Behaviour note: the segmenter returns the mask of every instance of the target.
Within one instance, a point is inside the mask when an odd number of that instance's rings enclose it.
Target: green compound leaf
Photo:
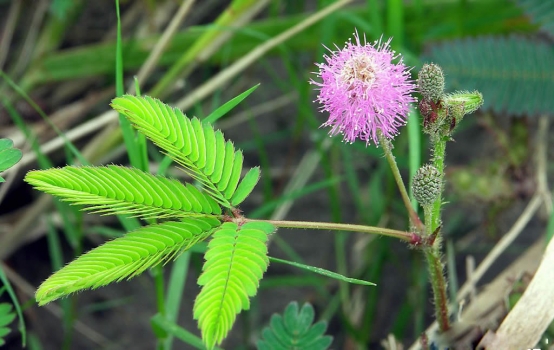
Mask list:
[[[257,346],[258,350],[300,350],[304,349],[317,350],[323,350],[328,349],[332,341],[332,336],[324,336],[327,324],[324,320],[312,325],[315,313],[313,307],[308,303],[304,304],[299,312],[298,302],[291,302],[286,308],[283,316],[275,314],[271,317],[270,326],[265,328],[262,332],[263,339],[258,341]]]
[[[146,218],[176,218],[190,216],[221,215],[221,207],[209,196],[202,193],[191,184],[184,185],[175,180],[149,174],[136,169],[112,165],[99,167],[79,167],[71,166],[46,170],[32,171],[26,175],[25,180],[37,189],[59,197],[73,204],[84,205],[86,210],[102,214],[123,214]]]
[[[518,3],[531,18],[533,22],[540,25],[542,27],[540,29],[548,34],[552,38],[554,38],[554,1],[536,0],[519,0]]]
[[[16,315],[13,311],[12,305],[8,303],[0,303],[0,346],[5,345],[4,337],[9,334],[11,330],[9,326],[15,319]]]
[[[236,319],[236,315],[242,310],[248,310],[250,305],[249,297],[256,295],[259,283],[269,263],[266,244],[268,235],[276,229],[271,224],[263,222],[249,222],[238,228],[237,224],[227,222],[216,230],[206,252],[202,275],[198,278],[198,284],[204,286],[196,299],[194,306],[194,318],[197,319],[202,334],[202,338],[208,349],[220,344],[232,327]]]
[[[128,233],[124,236],[108,242],[82,255],[55,273],[40,285],[36,293],[36,299],[40,306],[59,298],[84,289],[92,289],[133,277],[158,264],[168,262],[197,243],[203,241],[212,234],[214,228],[221,224],[217,219],[205,217],[207,218],[186,218],[181,221],[170,221],[139,228]]]
[[[252,190],[256,183],[250,180],[247,185],[242,186],[240,195],[235,196],[242,171],[243,157],[241,150],[236,150],[231,140],[226,142],[223,134],[220,130],[215,131],[210,124],[201,122],[198,118],[189,119],[179,110],[171,107],[156,99],[148,97],[139,97],[127,95],[112,100],[111,106],[117,111],[125,115],[137,129],[161,148],[176,162],[181,165],[188,174],[200,183],[206,192],[210,195],[222,206],[229,208],[240,203]],[[256,177],[251,174],[250,179]]]
[[[458,40],[446,43],[433,48],[429,56],[423,60],[439,63],[447,77],[446,82],[449,89],[477,90],[484,95],[484,109],[490,109],[497,113],[506,113],[518,116],[527,115],[554,114],[554,64],[554,52],[550,46],[539,42],[520,37],[501,38],[497,37],[481,37],[481,38]]]
[[[13,141],[9,139],[4,138],[0,140],[0,172],[4,171],[10,168],[22,159],[22,153],[19,149],[13,148]],[[0,182],[4,182],[4,178],[0,177]]]

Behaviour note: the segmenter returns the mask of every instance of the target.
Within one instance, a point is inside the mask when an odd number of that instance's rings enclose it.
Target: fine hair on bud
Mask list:
[[[437,65],[433,63],[428,64],[424,64],[418,75],[418,85],[419,91],[422,95],[424,99],[427,99],[433,102],[438,101],[444,93],[445,83],[444,75],[442,69]]]
[[[413,179],[412,190],[414,197],[417,201],[417,202],[423,206],[431,205],[439,196],[442,190],[441,177],[439,172],[432,164],[427,164],[418,169]]]

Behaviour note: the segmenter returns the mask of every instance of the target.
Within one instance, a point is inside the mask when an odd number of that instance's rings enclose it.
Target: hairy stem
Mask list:
[[[398,187],[401,194],[402,199],[407,210],[410,218],[413,225],[415,225],[420,232],[425,232],[424,226],[411,204],[408,194],[399,170],[396,162],[394,157],[392,153],[392,147],[390,141],[384,137],[383,133],[379,129],[377,133],[379,140],[379,142],[383,149],[386,158],[391,168],[394,177]]]
[[[425,234],[428,236],[432,234],[434,232],[430,223],[432,222],[433,214],[433,209],[432,205],[425,205],[427,206],[423,206],[424,212],[424,220],[426,225],[426,229]]]
[[[448,302],[446,288],[447,287],[445,278],[443,273],[444,267],[441,260],[440,251],[440,238],[436,241],[434,246],[425,249],[425,255],[429,270],[431,284],[433,292],[433,296],[435,311],[435,316],[439,325],[440,332],[444,332],[450,329],[448,306]]]
[[[414,243],[414,233],[410,232],[402,231],[391,229],[370,226],[350,224],[314,222],[302,221],[292,221],[270,220],[265,220],[247,219],[243,219],[247,222],[264,221],[272,224],[276,227],[287,228],[298,228],[311,229],[326,230],[347,231],[367,233],[397,238],[410,243]]]
[[[441,244],[442,238],[439,232],[433,245],[425,249],[425,254],[430,274],[430,280],[433,292],[435,315],[441,332],[445,332],[450,328],[448,307],[447,290],[447,285],[444,273],[444,266],[441,260]],[[431,206],[424,208],[425,214],[425,223],[427,230],[427,235],[433,234],[441,224],[442,189],[441,193]],[[433,164],[439,172],[440,175],[441,187],[444,180],[444,163],[446,143],[448,139],[447,137],[441,137],[434,141],[434,145]]]
[[[444,180],[444,165],[445,151],[447,139],[444,137],[440,137],[434,144],[433,165],[439,172],[440,175],[441,187]],[[433,204],[432,217],[432,221],[426,224],[431,226],[429,231],[433,232],[440,224],[440,217],[442,202],[442,190],[438,197]]]

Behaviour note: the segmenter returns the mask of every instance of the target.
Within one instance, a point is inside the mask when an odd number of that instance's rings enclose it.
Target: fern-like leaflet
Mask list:
[[[250,222],[243,225],[239,228],[236,223],[225,223],[213,233],[213,237],[209,244],[205,257],[206,261],[203,267],[203,272],[198,281],[203,287],[194,304],[194,318],[198,320],[199,327],[202,333],[202,338],[209,349],[222,342],[234,323],[237,314],[242,310],[248,310],[250,305],[249,298],[256,294],[261,279],[269,263],[266,243],[268,235],[276,229],[271,224],[263,222]]]
[[[118,166],[94,167],[80,167],[68,166],[63,168],[29,172],[26,176],[25,180],[37,189],[56,196],[74,204],[84,205],[86,210],[103,214],[123,214],[147,218],[174,218],[191,216],[216,215],[221,214],[221,208],[211,197],[199,191],[191,184],[183,184],[175,180],[145,173],[140,170]]]
[[[554,101],[551,97],[554,93],[554,64],[554,52],[550,45],[522,37],[486,37],[470,38],[443,43],[433,48],[425,60],[438,63],[444,71],[448,72],[447,89],[457,88],[471,91],[477,89],[486,97],[483,107],[501,115],[506,113],[517,116],[536,116],[544,114],[554,115]]]
[[[253,189],[259,178],[260,172],[259,167],[251,168],[239,185],[242,170],[243,158],[241,150],[235,150],[233,143],[224,139],[223,133],[219,130],[215,131],[211,125],[202,122],[197,118],[188,119],[180,110],[172,108],[158,100],[148,97],[125,96],[112,100],[112,108],[125,115],[137,129],[161,148],[165,150],[172,159],[182,166],[187,173],[201,184],[205,191],[224,207],[231,208],[241,203]]]
[[[185,218],[181,221],[171,221],[143,227],[128,233],[124,236],[108,242],[79,257],[54,274],[41,284],[36,293],[36,297],[40,306],[66,295],[84,289],[92,289],[135,276],[160,263],[165,263],[173,259],[193,245],[205,239],[211,235],[214,229],[220,225],[219,219],[205,217],[203,218]]]

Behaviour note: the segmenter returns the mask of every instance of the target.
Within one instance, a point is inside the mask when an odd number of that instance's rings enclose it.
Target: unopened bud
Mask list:
[[[470,92],[466,91],[461,91],[446,95],[445,98],[445,103],[449,109],[460,115],[456,115],[457,118],[463,117],[463,115],[471,114],[481,107],[484,101],[483,97],[481,93],[477,91]]]
[[[431,205],[440,195],[442,187],[440,173],[433,165],[427,164],[419,169],[414,176],[412,186],[412,190],[414,197],[422,206]]]
[[[435,102],[443,95],[445,86],[445,82],[444,75],[442,69],[437,65],[432,63],[430,64],[425,64],[420,71],[418,75],[418,82],[419,90],[425,100],[426,99]]]

